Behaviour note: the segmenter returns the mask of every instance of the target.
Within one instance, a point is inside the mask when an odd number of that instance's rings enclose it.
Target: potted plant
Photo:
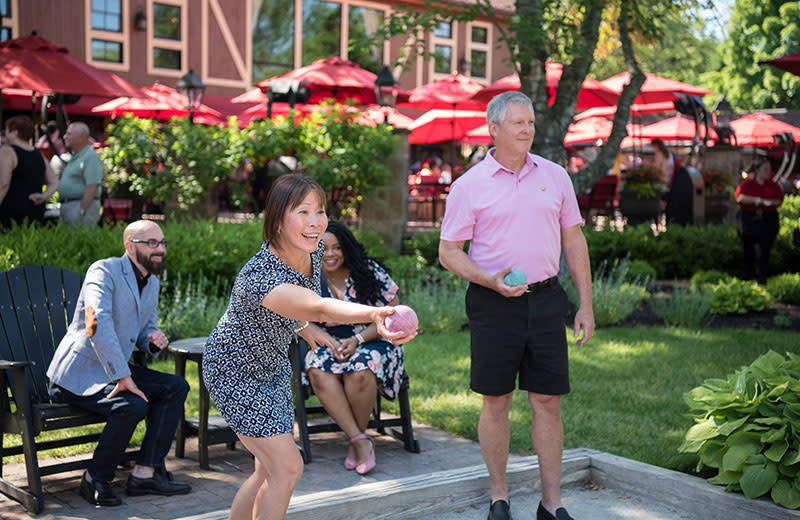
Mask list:
[[[708,169],[701,172],[704,183],[705,203],[705,218],[706,222],[722,222],[729,213],[731,205],[731,197],[734,190],[733,182],[730,175],[714,169]]]
[[[620,188],[620,198],[619,205],[620,211],[626,218],[630,224],[637,224],[654,218],[660,213],[662,206],[662,196],[666,190],[664,173],[653,165],[641,165],[622,173]]]

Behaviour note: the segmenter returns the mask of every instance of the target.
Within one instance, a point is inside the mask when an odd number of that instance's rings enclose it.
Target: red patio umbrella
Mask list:
[[[488,124],[484,124],[466,132],[463,137],[459,139],[459,143],[475,145],[492,145],[493,141],[488,130]]]
[[[650,139],[661,139],[667,141],[690,141],[694,139],[696,132],[695,122],[679,115],[660,121],[656,123],[644,126],[638,136]],[[710,132],[710,138],[714,139],[716,137],[712,129]],[[703,136],[704,128],[701,124],[701,139]]]
[[[787,55],[770,60],[760,61],[759,64],[767,64],[789,73],[796,75],[800,75],[800,52],[795,54]]]
[[[340,101],[352,99],[359,105],[373,104],[377,102],[374,89],[376,75],[362,68],[353,62],[335,56],[330,58],[318,60],[309,65],[269,79],[261,81],[257,85],[262,91],[266,93],[270,83],[276,80],[293,80],[305,83],[310,88],[310,97],[308,103],[315,104],[330,98]]]
[[[585,78],[577,98],[576,110],[583,110],[593,107],[613,105],[617,102],[618,94],[592,78]],[[472,99],[486,105],[495,96],[503,92],[515,90],[517,91],[522,87],[518,74],[514,73],[498,80],[474,95]],[[563,70],[563,64],[552,62],[546,62],[546,76],[549,105],[554,102],[556,92]]]
[[[773,139],[773,135],[788,132],[794,136],[795,141],[800,141],[800,128],[791,125],[778,120],[767,114],[760,112],[755,112],[741,117],[731,122],[730,125],[735,131],[737,144],[741,146],[752,146],[767,147],[776,145]]]
[[[485,111],[468,110],[432,109],[425,113],[409,125],[408,129],[412,131],[409,137],[409,144],[426,144],[462,138],[469,131],[481,125],[486,122],[486,115]]]
[[[186,99],[177,90],[162,84],[157,83],[152,86],[141,89],[145,97],[141,98],[120,97],[92,108],[93,113],[106,114],[115,117],[121,114],[131,114],[137,117],[150,118],[165,121],[173,117],[186,117],[190,114],[186,106]],[[221,113],[205,104],[202,104],[194,110],[195,117],[201,117],[197,122],[216,123],[222,123]]]
[[[408,97],[407,101],[397,103],[399,107],[413,108],[421,110],[442,109],[483,110],[485,105],[470,98],[484,88],[478,83],[461,73],[453,73],[447,76],[413,89],[407,92]]]
[[[249,104],[266,103],[267,99],[266,95],[261,89],[256,87],[249,90],[244,93],[234,97],[230,99],[232,103],[240,103]]]
[[[45,93],[51,92],[56,93],[112,97],[125,96],[138,96],[137,89],[115,75],[92,66],[70,54],[68,50],[34,34],[19,38],[0,42],[0,89],[12,88]]]
[[[632,104],[630,108],[630,114],[633,116],[639,116],[649,114],[672,112],[676,112],[673,101],[660,102],[644,104]],[[573,116],[576,121],[581,119],[601,116],[604,117],[611,117],[615,115],[617,108],[616,104],[612,106],[598,107],[590,108]]]
[[[379,124],[387,123],[396,128],[407,129],[413,123],[414,119],[401,113],[396,109],[392,107],[376,105],[369,105],[356,117],[356,121],[361,124],[374,127]]]
[[[633,103],[640,104],[644,104],[667,101],[673,101],[677,99],[679,94],[697,96],[701,97],[712,92],[711,90],[681,82],[658,76],[654,74],[646,73],[646,79],[640,90],[640,92]],[[619,95],[623,89],[630,81],[630,75],[627,71],[607,78],[608,79],[599,82]]]

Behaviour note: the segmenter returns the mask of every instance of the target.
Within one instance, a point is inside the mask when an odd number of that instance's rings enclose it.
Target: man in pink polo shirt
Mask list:
[[[517,377],[520,389],[527,391],[532,411],[532,441],[540,463],[542,496],[536,520],[571,519],[560,499],[560,480],[563,437],[560,396],[569,393],[567,346],[564,322],[568,298],[558,282],[559,261],[562,250],[581,302],[574,321],[574,334],[581,346],[591,339],[595,328],[591,297],[591,276],[587,244],[580,228],[582,222],[574,190],[565,169],[529,152],[534,138],[534,112],[530,98],[516,91],[497,95],[487,106],[487,124],[495,145],[483,160],[452,184],[441,231],[439,258],[443,266],[470,282],[466,298],[471,340],[471,389],[484,397],[478,428],[481,449],[490,476],[491,498],[489,520],[511,520],[506,475],[510,436],[509,411]],[[529,283],[513,287],[505,284],[504,277],[514,268],[523,270]],[[464,252],[464,242],[470,240],[469,254]]]

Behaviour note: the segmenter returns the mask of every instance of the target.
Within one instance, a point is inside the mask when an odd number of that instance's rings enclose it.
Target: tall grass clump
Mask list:
[[[422,333],[443,333],[459,331],[467,322],[464,299],[466,289],[465,282],[449,272],[439,269],[429,269],[426,276],[418,276],[404,280],[401,287],[401,301],[410,306],[415,310],[419,319],[419,325],[418,330]]]
[[[595,322],[598,327],[608,326],[620,323],[632,313],[638,305],[649,298],[649,294],[644,285],[650,282],[649,278],[640,279],[636,282],[632,283],[628,281],[628,266],[629,260],[626,256],[622,261],[614,261],[609,270],[605,261],[593,275],[592,288],[592,300]],[[562,267],[563,276],[559,277],[571,303],[577,307],[579,303],[577,291],[570,276],[566,275],[566,269]]]
[[[672,327],[699,328],[706,324],[709,320],[711,293],[702,291],[698,292],[676,287],[669,298],[651,298],[650,306],[654,313],[668,325]]]
[[[179,274],[173,278],[165,276],[162,285],[158,309],[160,330],[172,341],[183,338],[206,336],[210,334],[227,307],[229,288],[221,280],[211,281],[202,276],[190,277],[184,277]]]

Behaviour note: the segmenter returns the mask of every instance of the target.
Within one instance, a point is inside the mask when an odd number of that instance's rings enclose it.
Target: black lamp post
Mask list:
[[[289,104],[290,109],[293,109],[296,103],[306,103],[310,97],[310,89],[305,83],[297,80],[283,80],[277,79],[271,81],[266,93],[268,101],[267,104],[267,120],[271,119],[272,111],[272,104],[275,102],[285,102]]]
[[[396,103],[398,92],[396,85],[397,81],[388,66],[384,65],[377,75],[374,86],[377,103],[381,106],[393,107]],[[385,113],[385,121],[388,125],[388,113]]]
[[[193,122],[194,111],[201,105],[206,86],[202,82],[200,77],[194,73],[194,70],[190,68],[187,74],[183,75],[175,87],[187,97],[187,108],[189,115],[190,122]]]

